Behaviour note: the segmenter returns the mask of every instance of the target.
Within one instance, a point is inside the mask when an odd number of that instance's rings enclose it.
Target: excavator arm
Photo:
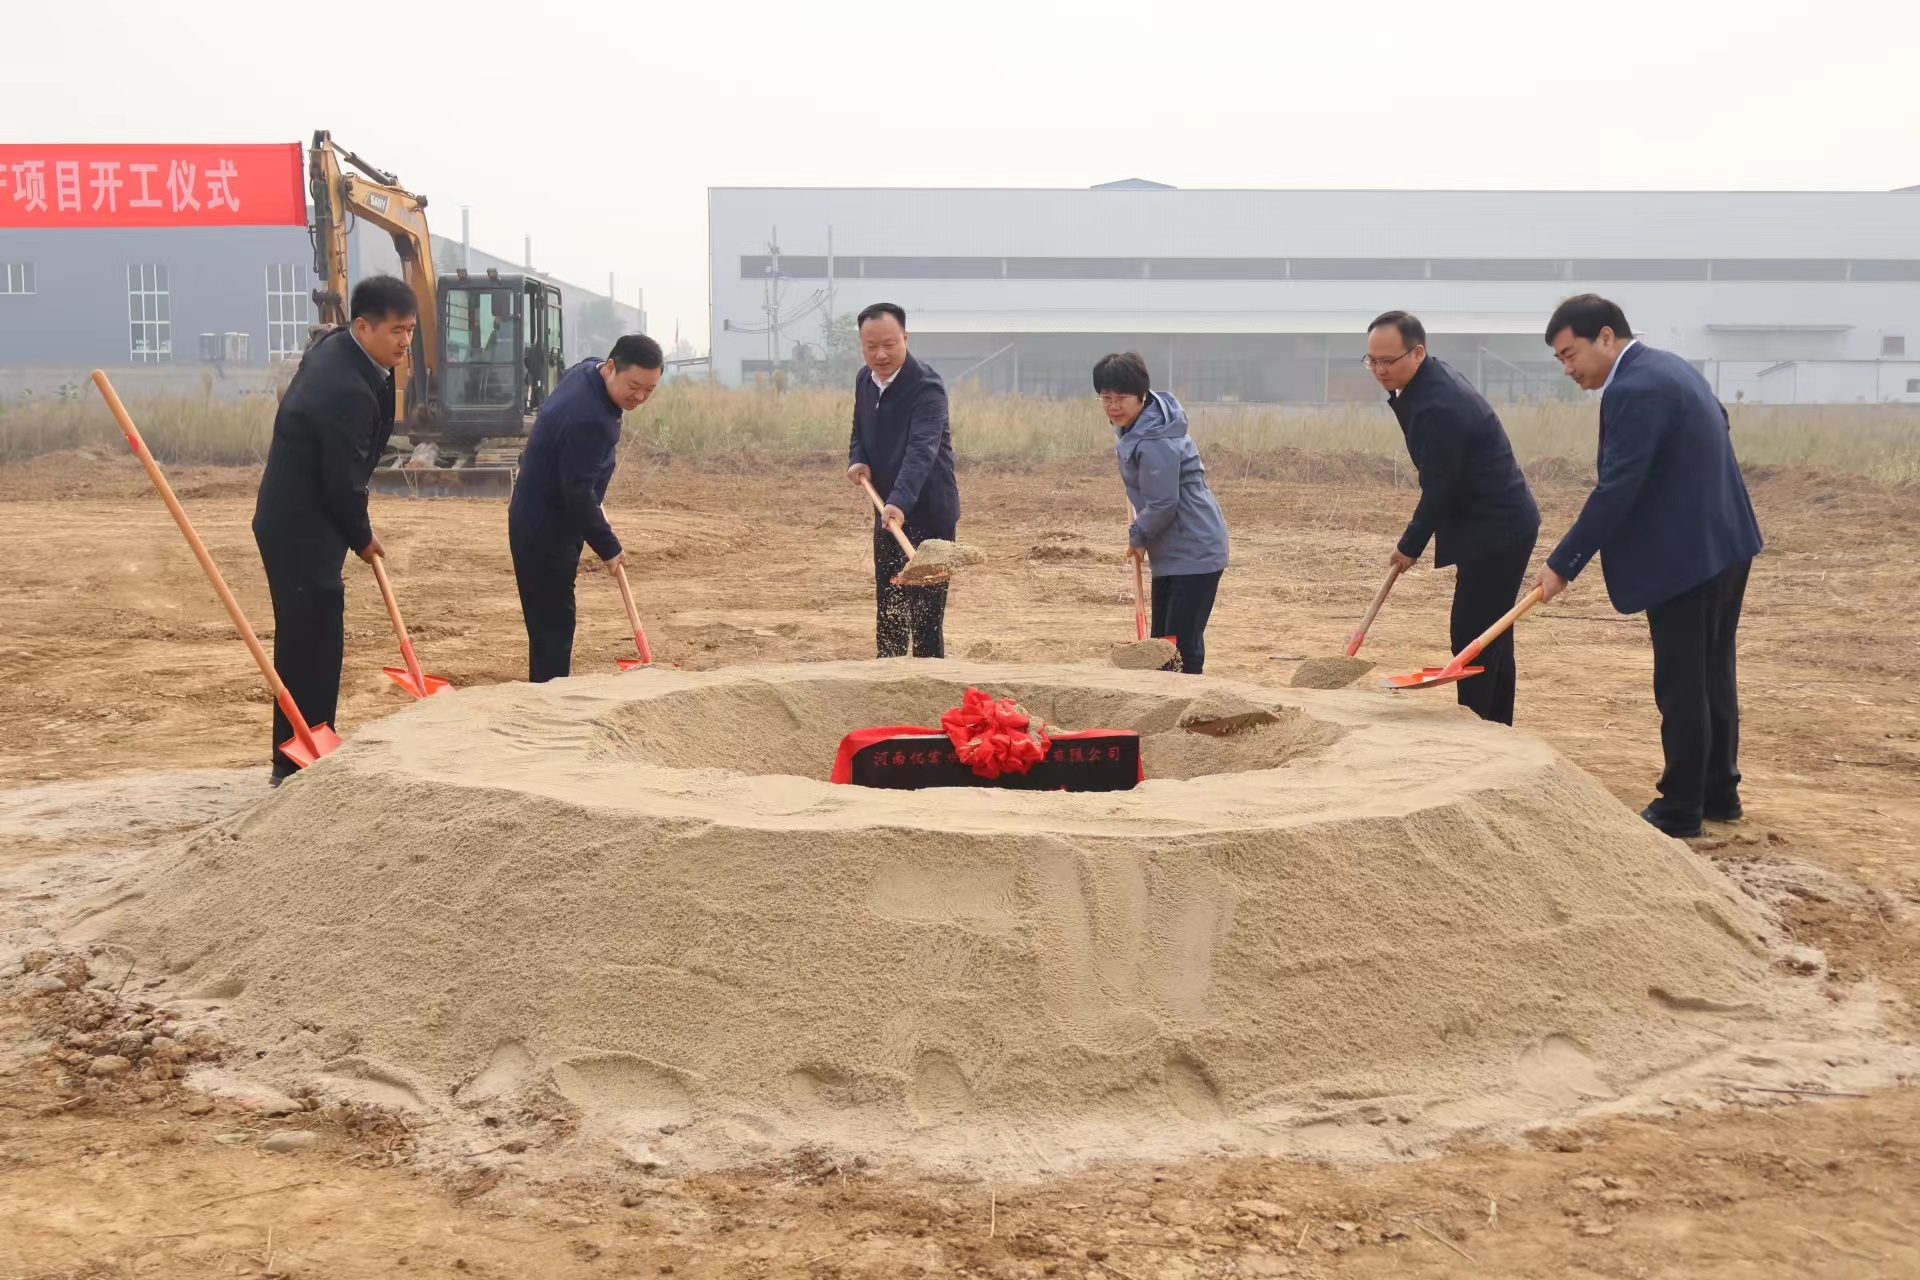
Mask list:
[[[396,175],[376,168],[333,142],[328,131],[316,131],[309,158],[316,285],[313,296],[322,330],[348,325],[348,232],[351,219],[363,219],[389,232],[401,261],[403,277],[418,301],[418,327],[411,360],[396,371],[397,418],[416,417],[429,405],[433,355],[438,351],[440,319],[431,241],[425,214],[427,199],[402,188]]]

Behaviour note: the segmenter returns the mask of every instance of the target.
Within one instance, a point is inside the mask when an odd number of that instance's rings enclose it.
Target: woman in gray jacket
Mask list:
[[[1116,451],[1121,477],[1135,517],[1129,531],[1129,557],[1147,557],[1152,573],[1151,635],[1171,637],[1179,650],[1181,671],[1202,674],[1205,655],[1204,635],[1223,571],[1229,564],[1229,541],[1223,514],[1208,484],[1198,448],[1188,434],[1187,415],[1172,394],[1152,391],[1145,361],[1136,353],[1105,355],[1094,367],[1093,379],[1103,410],[1116,432]]]

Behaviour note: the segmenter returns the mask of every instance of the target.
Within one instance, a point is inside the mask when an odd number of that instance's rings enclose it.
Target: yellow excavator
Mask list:
[[[532,419],[564,370],[561,291],[537,276],[498,273],[436,275],[426,215],[427,199],[403,188],[398,178],[334,143],[328,131],[315,134],[308,159],[318,318],[308,344],[349,322],[349,234],[355,220],[365,220],[390,234],[401,263],[402,274],[419,301],[419,322],[411,358],[397,370],[396,438],[405,436],[406,446],[392,448],[373,473],[373,489],[419,496],[509,494]]]

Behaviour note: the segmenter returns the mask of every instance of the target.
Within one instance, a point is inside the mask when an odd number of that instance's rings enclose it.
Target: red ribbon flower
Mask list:
[[[994,779],[1004,773],[1025,774],[1046,755],[1052,743],[1043,723],[1030,715],[1011,698],[997,700],[975,688],[967,688],[961,706],[945,711],[940,724],[961,759],[980,777]]]

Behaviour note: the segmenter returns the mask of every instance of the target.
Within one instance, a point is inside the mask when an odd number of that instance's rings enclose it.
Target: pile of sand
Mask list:
[[[972,546],[943,539],[929,538],[920,543],[906,567],[897,577],[902,584],[930,583],[949,578],[955,570],[983,563],[986,558],[984,552]]]
[[[1375,667],[1375,663],[1366,660],[1343,656],[1309,658],[1296,668],[1289,682],[1291,687],[1323,690],[1344,688]]]
[[[1178,662],[1178,648],[1172,641],[1162,638],[1149,639],[1115,644],[1110,651],[1110,660],[1114,666],[1124,670],[1155,671],[1166,668],[1168,664]]]
[[[841,663],[612,676],[457,690],[377,722],[245,815],[203,832],[141,874],[67,937],[122,943],[171,984],[154,997],[196,995],[217,1005],[244,1071],[273,1084],[421,1109],[427,1143],[460,1155],[525,1137],[544,1160],[622,1150],[629,1158],[711,1166],[816,1144],[836,1151],[1030,1171],[1108,1155],[1174,1154],[1230,1140],[1251,1151],[1385,1152],[1633,1095],[1645,1080],[1718,1051],[1789,1006],[1767,948],[1775,927],[1703,859],[1657,833],[1535,738],[1465,719],[1433,700],[1342,699],[1101,668]],[[825,782],[840,735],[864,724],[934,724],[970,684],[1019,701],[1051,725],[1139,730],[1150,780],[1131,793],[870,792]],[[1222,738],[1180,728],[1207,701],[1273,716]],[[575,1137],[544,1127],[557,1110],[581,1116]]]
[[[1258,726],[1278,723],[1281,718],[1267,705],[1253,701],[1232,690],[1210,689],[1194,700],[1180,716],[1179,726],[1190,731],[1220,736],[1236,733]]]

